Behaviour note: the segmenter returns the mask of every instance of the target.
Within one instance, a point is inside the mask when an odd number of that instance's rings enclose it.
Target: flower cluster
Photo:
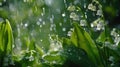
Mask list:
[[[98,29],[98,31],[103,30],[104,30],[104,21],[100,18],[98,18],[98,19],[91,23],[91,27],[93,27],[96,32]]]
[[[111,32],[111,36],[115,37],[114,38],[114,42],[116,46],[117,45],[120,43],[120,36],[118,32],[117,34],[115,27]]]
[[[50,53],[52,51],[60,51],[58,50],[62,49],[62,43],[59,41],[58,36],[59,35],[49,35],[50,45],[50,51],[49,49]]]
[[[22,57],[30,61],[34,61],[35,59],[33,55],[37,52],[34,50],[26,50],[25,53],[25,57]],[[24,52],[23,51],[23,53],[24,53]]]

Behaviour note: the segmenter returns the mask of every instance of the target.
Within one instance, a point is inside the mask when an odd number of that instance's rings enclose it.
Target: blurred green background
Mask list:
[[[53,35],[57,35],[60,38],[64,37],[69,38],[70,36],[70,32],[73,28],[72,23],[74,22],[78,22],[76,23],[81,24],[82,20],[86,22],[87,19],[87,23],[88,27],[83,25],[83,28],[89,32],[92,38],[96,39],[101,32],[102,31],[98,31],[94,33],[90,33],[89,28],[93,22],[94,21],[97,19],[102,17],[102,18],[105,22],[105,23],[110,29],[111,30],[114,28],[120,29],[120,9],[119,4],[120,6],[120,0],[0,0],[0,22],[5,21],[5,19],[7,19],[9,20],[13,31],[14,43],[14,53],[19,55],[19,53],[27,48],[27,44],[31,43],[32,42],[36,44],[40,47],[46,52],[49,50],[51,41],[50,40]],[[90,3],[91,3],[96,6],[96,8],[92,7],[94,9],[89,8]],[[102,15],[100,14],[97,15],[97,10],[102,10]],[[98,1],[99,3],[96,2]],[[92,31],[94,31],[93,29]],[[94,11],[91,11],[92,10]],[[97,35],[94,35],[95,34]]]
[[[88,18],[87,19],[88,21],[88,23],[90,23],[95,20],[95,19],[100,16],[95,16],[94,14],[95,12],[88,11],[87,7],[89,3],[91,3],[92,0],[0,0],[0,21],[4,21],[6,18],[10,20],[10,23],[12,26],[14,36],[15,44],[17,48],[15,49],[19,50],[24,49],[25,45],[23,45],[27,39],[31,41],[31,40],[35,40],[35,42],[45,49],[46,50],[48,49],[49,41],[49,35],[54,34],[56,34],[60,36],[61,37],[65,36],[66,38],[67,36],[67,34],[70,28],[72,27],[71,24],[73,20],[71,20],[69,16],[71,12],[66,9],[71,5],[80,6],[82,10],[82,11],[86,13]],[[118,24],[120,24],[119,18],[120,10],[119,6],[120,2],[119,0],[110,0],[112,1],[106,0],[98,0],[102,5],[103,8],[102,8],[105,18],[106,21],[111,28],[114,27],[119,27]],[[75,12],[77,13],[79,17],[81,16],[81,12]],[[83,19],[82,18],[78,18],[81,19]],[[88,17],[93,17],[91,18]],[[78,22],[80,21],[79,19]],[[24,48],[21,48],[22,47]]]

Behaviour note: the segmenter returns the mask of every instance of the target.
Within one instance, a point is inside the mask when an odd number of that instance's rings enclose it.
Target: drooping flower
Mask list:
[[[101,16],[103,15],[102,10],[97,10],[97,11],[96,15]]]
[[[88,9],[92,11],[96,11],[96,5],[95,7],[92,3],[88,5]]]
[[[87,25],[86,20],[80,20],[80,25],[82,26],[86,26]]]
[[[74,12],[73,11],[70,15],[70,19],[71,18],[74,20],[79,20],[79,16]]]
[[[70,5],[67,10],[70,11],[75,11],[75,6],[74,5]]]

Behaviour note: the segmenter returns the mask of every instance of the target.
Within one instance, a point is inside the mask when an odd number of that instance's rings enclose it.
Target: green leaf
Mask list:
[[[110,31],[106,29],[102,32],[101,33],[97,39],[96,41],[99,42],[104,43],[105,41],[109,41],[110,43],[114,43],[111,36],[110,35]]]
[[[7,19],[6,22],[6,32],[8,35],[8,42],[7,47],[7,51],[12,51],[13,38],[12,29],[9,21]]]
[[[3,33],[5,29],[5,24],[2,22],[0,22],[0,50],[3,51],[4,51],[4,46],[3,43],[4,45],[3,39],[4,41],[4,37],[3,34],[5,33]]]
[[[30,41],[29,50],[35,50],[35,41],[33,40]]]
[[[106,39],[105,32],[103,31],[99,36],[96,41],[99,42],[100,42],[104,43]]]
[[[0,36],[0,50],[5,51],[7,53],[11,52],[12,50],[13,38],[12,29],[10,25],[10,23],[6,18],[6,22],[1,22],[0,25],[0,31],[1,29]]]
[[[76,23],[72,24],[74,25],[74,30],[73,34],[76,36],[72,37],[71,36],[71,40],[74,45],[77,43],[79,48],[80,48],[86,51],[87,54],[90,60],[97,66],[97,65],[102,67],[103,66],[101,62],[99,53],[97,47],[95,43],[90,36],[89,33],[88,33],[81,28],[83,27],[81,27]],[[76,38],[76,40],[74,39],[72,38]]]
[[[1,63],[0,61],[1,66],[3,66],[5,59],[4,61],[5,55],[6,57],[9,53],[9,55],[12,54],[12,50],[13,38],[12,29],[10,25],[10,23],[6,18],[5,22],[0,22],[0,59]]]
[[[65,47],[71,45],[71,40],[66,38],[63,38],[63,41],[62,46]]]
[[[75,46],[78,47],[77,38],[76,34],[77,33],[73,32],[70,39]]]
[[[36,51],[38,51],[41,57],[42,56],[44,55],[44,52],[42,48],[41,48],[37,45],[35,45],[36,49]]]

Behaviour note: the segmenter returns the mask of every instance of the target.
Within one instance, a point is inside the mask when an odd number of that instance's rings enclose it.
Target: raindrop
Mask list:
[[[55,24],[51,24],[51,27],[55,27]]]
[[[112,67],[116,64],[112,63],[110,64],[111,66]]]
[[[39,19],[40,23],[42,20],[40,17]]]
[[[40,23],[41,22],[37,21],[37,25],[40,25]]]
[[[115,37],[114,41],[116,44],[118,46],[120,42],[120,37],[116,36],[118,37]]]
[[[62,26],[62,23],[59,23],[60,26]]]
[[[15,48],[15,44],[14,45],[13,43],[12,48]]]
[[[53,23],[53,18],[50,18],[50,22]]]
[[[45,25],[45,21],[43,21],[43,25]]]
[[[53,4],[53,0],[45,0],[46,5],[51,6]]]
[[[41,39],[40,41],[42,42],[44,40]]]
[[[54,26],[53,30],[56,31],[56,28]]]
[[[112,56],[110,56],[109,59],[109,61],[114,61],[114,57]]]
[[[42,16],[45,14],[41,13],[41,17]]]
[[[52,27],[50,27],[50,31],[52,31]]]
[[[85,16],[82,15],[79,17],[83,18]]]
[[[50,17],[50,22],[53,23],[54,15],[52,15],[51,19]]]
[[[85,11],[85,17],[87,20],[87,13]]]
[[[80,4],[80,1],[78,0],[74,0],[74,4],[77,5],[75,4]]]
[[[24,0],[22,1],[27,2],[29,0]]]
[[[59,13],[60,13],[60,9],[58,8],[55,10]]]
[[[69,29],[72,31],[74,31],[74,28]]]
[[[70,48],[68,51],[69,52],[71,52]]]
[[[16,39],[15,40],[16,45],[17,43],[16,48],[18,51],[21,50],[22,43],[21,42],[20,38]]]
[[[64,14],[63,12],[62,17],[65,17],[65,13]]]
[[[27,27],[28,25],[26,22],[24,26]]]
[[[116,30],[114,27],[112,31],[111,32],[112,37],[113,36],[117,36],[117,33],[115,32]]]
[[[43,14],[42,12],[43,15],[41,16],[45,15],[45,8],[41,8],[43,9]]]
[[[23,26],[23,25],[22,21],[20,25]]]
[[[66,31],[66,28],[62,28],[62,31]]]
[[[43,25],[40,25],[40,29],[42,26]]]
[[[65,7],[67,8],[66,0],[64,0]]]
[[[86,8],[86,4],[84,4],[84,8]]]

